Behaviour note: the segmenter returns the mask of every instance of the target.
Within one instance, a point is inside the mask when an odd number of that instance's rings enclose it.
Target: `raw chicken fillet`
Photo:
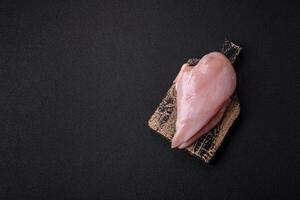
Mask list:
[[[189,146],[203,135],[211,130],[222,118],[227,107],[231,100],[231,97],[236,87],[236,73],[231,63],[222,53],[216,52],[212,52],[202,57],[196,66],[192,67],[187,64],[184,64],[181,69],[175,80],[177,93],[177,111],[176,132],[172,140],[172,148],[185,148]]]

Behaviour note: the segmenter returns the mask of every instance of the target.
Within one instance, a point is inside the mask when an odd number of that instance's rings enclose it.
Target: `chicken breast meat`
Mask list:
[[[172,140],[171,148],[186,148],[198,139],[204,134],[210,131],[222,118],[227,107],[231,100],[230,99],[236,87],[236,73],[230,61],[222,53],[216,52],[212,52],[202,57],[196,66],[192,67],[187,64],[184,64],[181,69],[175,80],[177,93],[177,109],[176,132]]]

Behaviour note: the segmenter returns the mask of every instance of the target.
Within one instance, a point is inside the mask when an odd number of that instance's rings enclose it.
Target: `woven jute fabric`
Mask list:
[[[207,163],[211,161],[211,160],[222,143],[230,128],[239,115],[240,111],[240,105],[237,94],[236,93],[232,96],[232,100],[227,108],[222,119],[212,130],[205,134],[190,146],[186,148],[187,152],[196,157],[202,160]],[[176,131],[175,125],[176,123],[176,92],[175,85],[174,82],[154,113],[151,117],[148,123],[150,128],[170,141],[174,135]],[[221,51],[233,64],[236,59],[241,51],[241,47],[227,40],[225,40]],[[186,61],[189,65],[193,66],[197,64],[200,58],[193,58]]]

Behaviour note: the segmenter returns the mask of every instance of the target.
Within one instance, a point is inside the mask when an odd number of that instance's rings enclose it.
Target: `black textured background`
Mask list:
[[[255,1],[67,1],[10,1],[0,2],[0,195],[0,199],[180,199],[285,199],[299,197],[299,89],[299,64],[299,2],[282,3]],[[241,116],[211,165],[207,165],[182,151],[170,149],[170,144],[147,127],[147,121],[169,87],[182,63],[190,57],[196,57],[220,48],[226,37],[243,46],[242,54],[237,63],[238,81],[238,91],[242,106]]]

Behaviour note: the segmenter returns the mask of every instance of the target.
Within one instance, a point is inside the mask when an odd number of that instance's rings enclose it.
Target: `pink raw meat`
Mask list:
[[[184,64],[175,80],[177,92],[177,111],[176,132],[172,140],[172,148],[177,148],[175,147],[183,148],[188,146],[196,140],[206,133],[218,123],[222,117],[226,108],[230,98],[236,87],[236,75],[233,67],[231,63],[222,53],[212,52],[202,57],[198,64],[194,67]]]

